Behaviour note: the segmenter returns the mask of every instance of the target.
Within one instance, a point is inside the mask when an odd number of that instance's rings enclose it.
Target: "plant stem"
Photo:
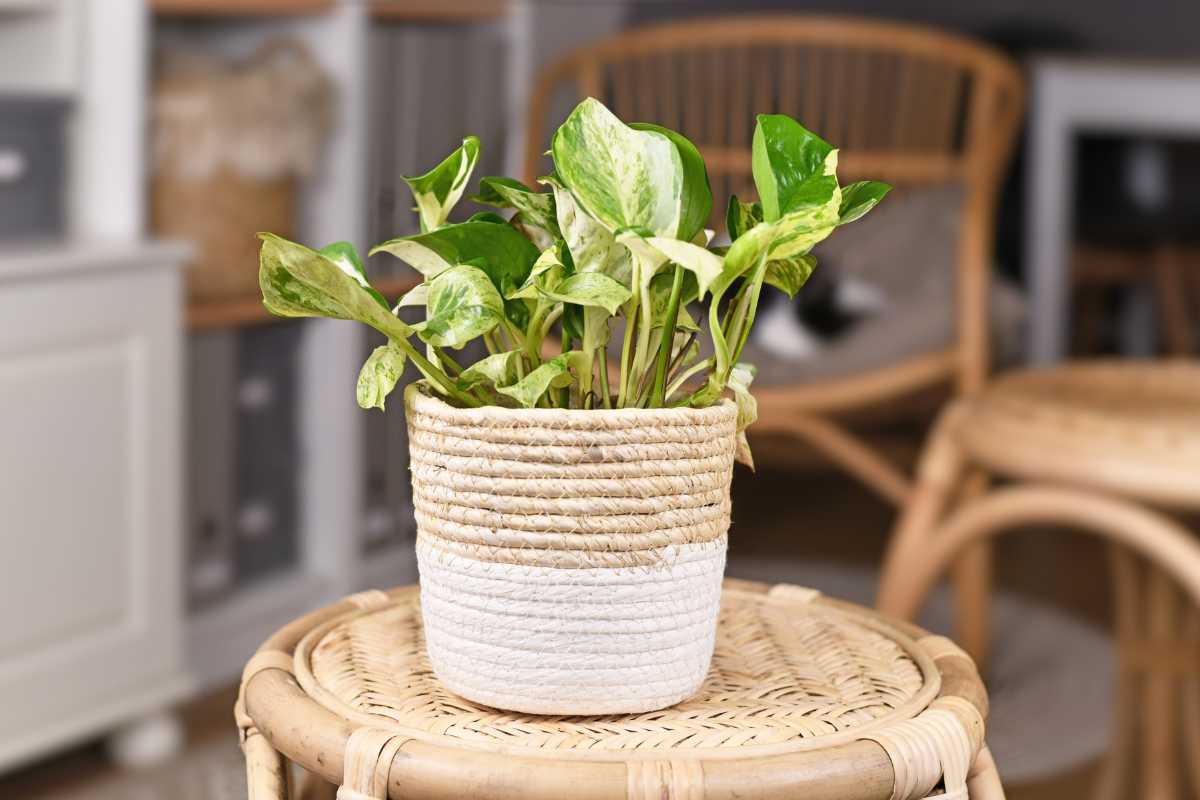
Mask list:
[[[460,365],[448,354],[441,347],[435,347],[434,350],[439,360],[448,371],[448,375],[456,377],[463,372],[463,367]]]
[[[400,348],[424,376],[432,382],[437,384],[450,397],[468,407],[476,407],[480,405],[478,401],[458,388],[456,384],[440,369],[432,363],[405,339],[393,339],[394,343]]]
[[[650,407],[659,407],[663,406],[667,366],[670,360],[684,279],[684,270],[680,265],[676,265],[660,342],[653,388],[650,398]]]
[[[736,340],[736,347],[731,356],[729,370],[737,363],[743,350],[756,316],[757,309],[766,272],[766,254],[764,253],[756,267],[751,284],[741,327]]]
[[[602,345],[596,349],[598,354],[597,360],[599,367],[598,375],[601,392],[603,396],[603,403],[606,409],[612,409],[612,402],[608,379],[608,367],[607,350],[605,345]]]
[[[617,405],[619,407],[624,407],[630,379],[629,373],[631,368],[630,357],[633,341],[633,337],[637,321],[638,297],[636,292],[627,304],[626,315],[626,324],[622,349],[621,362],[620,382]]]
[[[676,377],[668,388],[665,395],[665,399],[668,399],[683,386],[687,379],[704,369],[711,367],[714,363],[714,359],[710,358],[699,362],[685,370]]]

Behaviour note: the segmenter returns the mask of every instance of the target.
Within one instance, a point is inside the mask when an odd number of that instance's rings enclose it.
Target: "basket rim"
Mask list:
[[[502,406],[488,406],[465,408],[451,405],[434,393],[425,379],[411,382],[405,389],[405,411],[479,424],[496,423],[511,425],[539,425],[602,429],[611,425],[618,427],[650,426],[667,424],[688,425],[706,425],[726,423],[736,419],[737,407],[733,400],[726,397],[716,404],[699,408],[684,407],[672,408],[565,409],[559,408],[513,408]]]

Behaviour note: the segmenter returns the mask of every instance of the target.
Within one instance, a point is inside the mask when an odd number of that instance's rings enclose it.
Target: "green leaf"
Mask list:
[[[739,200],[736,195],[731,195],[726,217],[726,225],[731,241],[735,241],[752,228],[763,221],[762,206],[758,203],[745,203]]]
[[[636,130],[656,132],[667,137],[675,146],[680,156],[682,171],[681,207],[679,225],[674,237],[686,241],[691,241],[703,230],[712,210],[713,198],[705,163],[699,151],[692,142],[678,132],[650,123],[635,123],[628,126]]]
[[[870,211],[892,189],[890,185],[876,181],[861,181],[841,188],[842,197],[839,212],[839,224],[846,224],[860,218]]]
[[[498,291],[504,296],[523,285],[540,253],[527,238],[510,226],[477,220],[443,226],[437,230],[384,242],[373,249],[371,253],[386,252],[398,257],[429,278],[436,277],[442,272],[456,265],[469,264],[476,266],[486,273]]]
[[[317,251],[331,261],[349,276],[353,278],[385,308],[389,307],[386,299],[370,285],[363,265],[353,245],[345,240],[327,246]]]
[[[799,290],[809,278],[816,266],[816,258],[809,254],[782,259],[775,259],[768,261],[764,281],[786,293],[790,298],[794,298]]]
[[[516,400],[522,407],[533,408],[548,389],[565,387],[571,383],[572,377],[569,370],[572,365],[578,365],[584,354],[578,351],[572,351],[558,356],[542,364],[516,383],[508,386],[497,387],[497,391]]]
[[[516,378],[516,367],[521,351],[515,350],[488,356],[466,368],[458,377],[458,382],[461,388],[468,389],[481,384],[488,385],[493,387],[511,384]]]
[[[661,236],[676,236],[682,215],[683,168],[679,151],[670,138],[653,130],[636,130],[624,124],[601,103],[592,97],[579,104],[553,136],[552,151],[557,175],[588,213],[611,231],[632,227],[644,227]]]
[[[766,253],[769,261],[790,259],[807,254],[812,247],[830,235],[838,224],[838,192],[827,203],[819,207],[808,207],[795,211],[772,223],[760,223],[739,237],[729,248],[725,255],[720,275],[710,285],[715,296],[721,296],[735,280],[743,275]]]
[[[723,258],[703,247],[692,243],[664,237],[643,237],[632,231],[625,231],[617,239],[628,247],[631,252],[642,259],[642,279],[647,285],[662,265],[668,262],[678,264],[695,276],[700,297],[704,296],[713,282],[719,278],[724,267]]]
[[[584,306],[601,308],[607,311],[610,316],[616,314],[618,310],[632,295],[631,289],[601,273],[588,272],[574,274],[567,276],[551,288],[540,289],[542,295],[552,300]]]
[[[752,365],[741,361],[731,370],[728,386],[733,394],[737,409],[738,450],[735,458],[753,468],[753,461],[745,431],[757,418],[757,401],[748,389],[758,370]]]
[[[469,341],[491,330],[500,323],[504,311],[502,299],[487,275],[480,269],[467,265],[460,265],[444,271],[430,282],[427,306],[427,319],[415,328],[423,341],[434,346],[460,348]]]
[[[406,354],[391,341],[387,345],[376,347],[361,369],[358,377],[356,390],[357,402],[362,409],[378,408],[384,411],[386,397],[391,393],[403,373],[406,359]]]
[[[524,283],[519,287],[506,294],[506,299],[511,300],[523,299],[534,300],[541,296],[541,288],[548,286],[556,286],[568,272],[563,259],[570,256],[564,252],[566,244],[560,240],[553,245],[543,250],[534,263]]]
[[[505,177],[486,177],[481,181],[479,194],[471,198],[477,202],[501,208],[514,208],[522,218],[525,225],[537,227],[553,237],[558,239],[558,230],[554,198],[552,194],[536,192],[519,181]]]
[[[390,310],[355,277],[347,273],[342,267],[319,252],[269,233],[259,233],[261,240],[259,281],[265,307],[274,315],[286,317],[324,317],[362,321],[391,338],[402,339],[411,335],[412,330],[392,314]]]
[[[503,225],[507,225],[509,221],[500,215],[493,212],[484,211],[474,214],[465,221],[472,222],[480,221]]]
[[[546,179],[547,183],[552,187],[556,204],[557,224],[567,248],[574,272],[596,272],[606,275],[629,287],[631,278],[631,266],[627,250],[617,242],[612,232],[595,220],[582,209],[572,194],[555,179]]]
[[[443,226],[451,210],[460,199],[479,156],[480,144],[477,137],[469,136],[463,139],[462,145],[438,165],[422,176],[402,177],[412,192],[418,211],[423,232],[433,231]]]
[[[827,161],[834,151],[833,147],[787,115],[758,115],[752,143],[752,174],[761,201],[764,221],[772,223],[790,212],[805,206],[822,205],[838,186]]]

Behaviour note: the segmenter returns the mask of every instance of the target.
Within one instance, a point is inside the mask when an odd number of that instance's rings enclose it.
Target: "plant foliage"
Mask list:
[[[836,149],[789,117],[760,114],[752,141],[752,173],[759,200],[750,204],[731,196],[725,213],[729,247],[710,249],[713,231],[703,229],[714,203],[703,157],[682,134],[648,123],[625,124],[594,98],[576,107],[552,138],[553,171],[535,189],[507,177],[484,177],[472,199],[509,214],[481,213],[460,224],[446,221],[464,193],[479,155],[479,140],[472,136],[426,175],[407,179],[420,217],[421,233],[384,242],[370,252],[394,255],[423,275],[424,281],[393,307],[372,287],[353,247],[344,241],[317,251],[270,234],[261,234],[260,283],[267,309],[281,316],[317,316],[362,321],[389,338],[364,364],[356,389],[360,406],[381,408],[410,362],[434,390],[459,406],[644,408],[710,405],[729,393],[737,404],[742,456],[748,458],[743,431],[757,415],[750,387],[755,368],[740,361],[765,284],[794,297],[817,266],[810,250],[840,225],[859,219],[879,202],[891,187],[873,180],[839,186]],[[473,364],[459,365],[450,352],[481,338],[489,355]],[[702,330],[688,308],[701,303],[714,354],[702,359],[696,341]],[[407,325],[394,314],[399,307],[424,306],[425,320]],[[619,356],[610,357],[609,342],[619,335]]]

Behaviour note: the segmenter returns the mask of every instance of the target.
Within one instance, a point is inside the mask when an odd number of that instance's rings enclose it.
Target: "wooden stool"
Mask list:
[[[1180,742],[1186,742],[1187,760],[1200,765],[1200,683],[1196,679],[1200,656],[1200,546],[1192,534],[1162,511],[1200,511],[1200,363],[1103,361],[1006,374],[977,396],[951,405],[941,416],[919,466],[919,483],[891,541],[878,598],[882,612],[910,618],[945,565],[965,549],[985,547],[993,536],[1033,524],[1066,526],[1104,538],[1111,546],[1119,673],[1115,741],[1094,797],[1104,800],[1124,796],[1136,748],[1143,751],[1139,798],[1166,800],[1178,797]],[[958,568],[959,638],[983,664],[988,640],[988,577]],[[992,475],[1020,480],[1019,485],[984,491]],[[1195,792],[1200,797],[1200,768],[1191,771]]]
[[[471,703],[446,691],[432,674],[424,651],[418,587],[360,594],[291,623],[268,640],[247,666],[236,712],[248,765],[250,800],[333,797],[332,783],[340,784],[338,800],[525,800],[579,798],[590,800],[694,800],[737,797],[746,800],[911,800],[929,796],[1001,800],[1004,794],[983,741],[987,696],[972,661],[950,641],[801,587],[726,581],[713,665],[699,696],[666,710],[629,716],[555,717],[507,713]],[[289,760],[308,772],[294,794]]]

